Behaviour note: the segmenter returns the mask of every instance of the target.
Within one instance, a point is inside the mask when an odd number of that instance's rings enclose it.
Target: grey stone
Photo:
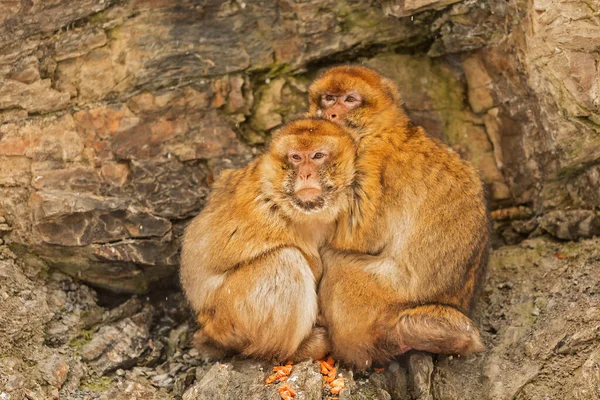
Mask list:
[[[600,339],[600,324],[596,325],[587,327],[573,334],[568,336],[559,343],[556,348],[556,352],[560,354],[573,354],[575,353],[587,344],[595,341]]]
[[[200,381],[195,384],[184,393],[182,398],[185,400],[194,400],[213,399],[217,400],[252,399],[262,399],[271,398],[275,399],[279,397],[276,392],[274,386],[265,387],[264,380],[266,375],[260,368],[259,364],[247,361],[242,364],[243,368],[239,371],[231,364],[224,364],[217,362],[203,377]]]
[[[413,351],[408,356],[408,376],[410,391],[412,395],[412,398],[420,400],[433,400],[432,381],[432,375],[434,369],[432,355],[422,352],[417,352]]]
[[[584,363],[581,368],[576,374],[573,396],[574,399],[581,400],[597,397],[600,393],[600,348],[595,349]]]
[[[101,326],[97,333],[95,333],[90,342],[84,345],[81,350],[81,357],[100,374],[105,374],[120,368],[128,368],[135,365],[144,352],[148,350],[149,342],[149,331],[153,316],[153,311],[151,307],[145,307],[141,312],[112,324]]]
[[[41,362],[38,367],[42,375],[43,379],[51,385],[60,389],[67,378],[70,368],[67,362],[63,358],[56,354],[53,354],[51,357]]]
[[[322,388],[323,380],[317,363],[311,360],[307,360],[293,365],[292,372],[286,382],[292,387],[297,394],[297,399],[312,400],[317,400],[321,399]]]
[[[543,215],[540,219],[540,227],[552,235],[560,239],[571,240],[576,240],[582,238],[588,238],[596,235],[600,235],[600,216],[597,212],[590,210],[569,210],[565,211],[553,211]]]
[[[195,369],[191,368],[175,377],[175,381],[173,387],[173,394],[177,396],[182,396],[185,392],[193,383],[195,379]]]

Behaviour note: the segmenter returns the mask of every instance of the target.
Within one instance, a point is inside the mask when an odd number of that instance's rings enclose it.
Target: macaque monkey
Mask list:
[[[324,275],[319,288],[319,305],[332,342],[333,356],[359,368],[369,367],[373,361],[383,362],[410,349],[449,354],[464,354],[484,350],[479,331],[468,315],[474,303],[474,295],[483,278],[487,262],[490,228],[482,183],[476,171],[453,151],[427,136],[423,129],[412,125],[400,106],[400,97],[394,84],[371,69],[357,66],[343,66],[329,69],[309,86],[309,115],[322,117],[351,129],[357,145],[356,176],[353,188],[354,198],[350,208],[342,212],[330,246],[322,252]]]
[[[186,229],[183,240],[180,276],[182,287],[196,314],[201,329],[195,334],[195,344],[206,356],[214,358],[229,353],[239,353],[246,356],[279,361],[308,358],[320,359],[330,351],[326,330],[315,326],[318,312],[316,286],[322,274],[319,249],[333,232],[338,214],[350,205],[356,148],[352,137],[340,126],[325,120],[299,120],[282,127],[274,133],[268,150],[243,169],[224,171],[215,182],[207,205]]]

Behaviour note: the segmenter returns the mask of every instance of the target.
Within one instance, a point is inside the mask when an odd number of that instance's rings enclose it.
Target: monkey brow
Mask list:
[[[338,95],[346,91],[350,90],[350,88],[348,88],[346,84],[343,80],[339,80],[335,79],[328,85],[327,86],[328,91],[323,91],[324,94],[333,94]]]

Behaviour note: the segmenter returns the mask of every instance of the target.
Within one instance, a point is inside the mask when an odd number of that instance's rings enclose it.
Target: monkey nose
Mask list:
[[[330,116],[330,120],[331,118],[332,120],[337,118],[337,115],[335,114],[331,114]]]

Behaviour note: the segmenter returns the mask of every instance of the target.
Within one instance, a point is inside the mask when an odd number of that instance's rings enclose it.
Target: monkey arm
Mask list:
[[[297,357],[324,356],[328,347],[327,338],[321,331],[314,331],[313,327],[317,316],[317,298],[314,279],[311,269],[303,254],[294,247],[284,247],[270,251],[220,275],[219,284],[203,288],[212,291],[212,295],[206,297],[198,319],[201,324],[201,333],[199,337],[210,338],[210,341],[218,343],[219,347],[251,356],[269,358],[274,357],[282,361],[291,358],[303,343]]]

